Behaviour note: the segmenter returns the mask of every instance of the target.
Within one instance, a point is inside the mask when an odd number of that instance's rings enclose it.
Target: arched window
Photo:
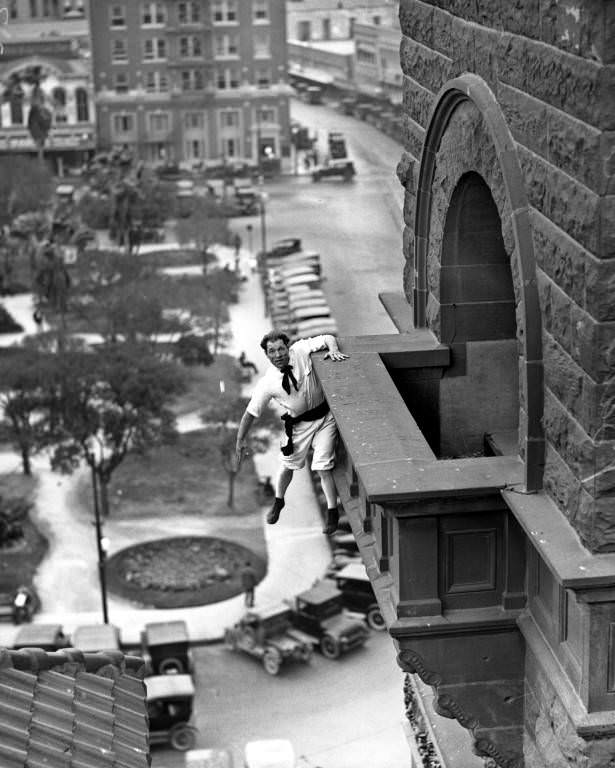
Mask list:
[[[77,88],[75,92],[77,122],[89,122],[89,105],[87,92],[82,88]]]
[[[10,100],[10,105],[11,125],[23,125],[24,121],[23,104],[23,93],[21,89],[12,93]]]
[[[52,93],[54,106],[55,109],[64,108],[66,105],[66,93],[64,88],[58,86],[54,88]]]

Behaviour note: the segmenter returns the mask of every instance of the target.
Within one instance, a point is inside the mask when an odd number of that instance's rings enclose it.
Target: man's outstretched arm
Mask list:
[[[243,415],[240,422],[237,433],[235,455],[237,472],[239,470],[243,456],[244,456],[247,450],[247,435],[255,419],[255,417],[246,410]]]
[[[340,361],[348,358],[350,356],[341,352],[340,352],[337,340],[334,335],[326,334],[324,336],[324,341],[328,351],[324,356],[325,359],[329,358],[334,361]]]

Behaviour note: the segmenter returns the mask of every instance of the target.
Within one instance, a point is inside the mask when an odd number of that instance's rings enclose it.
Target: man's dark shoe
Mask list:
[[[339,514],[337,508],[327,509],[327,518],[325,527],[323,529],[323,533],[327,535],[331,535],[337,530],[339,519]]]
[[[266,516],[266,520],[268,524],[275,524],[278,520],[282,509],[285,505],[284,499],[276,497],[271,509]]]

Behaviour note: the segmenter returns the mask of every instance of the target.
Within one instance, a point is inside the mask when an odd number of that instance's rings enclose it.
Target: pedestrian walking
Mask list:
[[[240,575],[242,588],[244,592],[244,601],[245,607],[250,608],[254,607],[254,592],[257,581],[255,571],[251,564],[251,560],[246,560],[243,567]]]
[[[246,437],[253,423],[272,399],[282,406],[286,443],[281,449],[282,454],[279,471],[275,483],[275,499],[266,519],[269,524],[275,524],[285,504],[284,496],[295,471],[305,466],[309,448],[313,449],[311,468],[318,473],[327,503],[327,520],[322,533],[332,534],[338,526],[337,493],[332,473],[337,428],[312,365],[311,353],[327,348],[325,357],[337,362],[345,360],[349,356],[340,352],[337,341],[331,334],[299,340],[290,346],[288,335],[278,331],[271,331],[262,338],[261,346],[272,366],[257,384],[239,425],[236,443],[236,461],[238,469],[247,447]]]

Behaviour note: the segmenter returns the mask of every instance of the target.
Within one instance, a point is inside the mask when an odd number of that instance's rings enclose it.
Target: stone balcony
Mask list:
[[[314,362],[341,437],[335,475],[338,492],[349,519],[389,631],[399,651],[399,665],[435,688],[434,705],[439,714],[455,718],[472,732],[476,753],[493,758],[504,768],[523,765],[523,731],[540,727],[527,702],[538,682],[532,664],[553,670],[548,683],[567,704],[568,730],[577,737],[615,734],[615,556],[590,555],[552,501],[542,492],[527,493],[525,465],[519,454],[517,432],[507,429],[486,434],[482,452],[452,457],[438,455],[440,422],[438,394],[442,377],[450,363],[451,351],[426,329],[415,330],[398,322],[404,333],[341,339],[341,348],[351,356],[342,365],[319,359]],[[600,663],[607,674],[598,674],[592,664]]]

